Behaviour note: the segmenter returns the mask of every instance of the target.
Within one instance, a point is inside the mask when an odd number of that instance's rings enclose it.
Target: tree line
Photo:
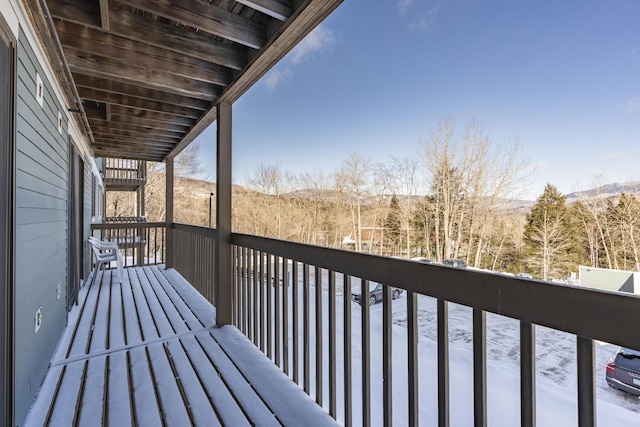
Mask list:
[[[577,265],[638,270],[640,263],[636,240],[640,234],[640,204],[634,195],[623,195],[617,199],[595,199],[588,203],[577,202],[567,206],[565,197],[549,184],[528,213],[508,208],[509,202],[522,196],[530,180],[530,169],[517,141],[497,144],[479,121],[472,120],[459,132],[452,118],[440,122],[427,140],[420,143],[414,157],[400,158],[393,157],[384,163],[375,163],[364,154],[353,152],[330,174],[320,170],[298,174],[287,172],[278,164],[257,166],[244,187],[233,187],[233,231],[383,255],[409,257],[424,257],[437,262],[452,258],[462,258],[471,266],[509,272],[527,272],[540,279],[564,278],[577,270]],[[207,226],[209,217],[209,191],[215,193],[214,184],[210,189],[184,177],[199,172],[198,145],[193,145],[177,159],[176,170],[175,221]],[[149,164],[146,209],[149,221],[164,221],[164,169],[162,164]],[[114,203],[107,200],[107,208],[113,211]],[[211,214],[215,225],[215,200]],[[119,207],[128,205],[120,200]]]

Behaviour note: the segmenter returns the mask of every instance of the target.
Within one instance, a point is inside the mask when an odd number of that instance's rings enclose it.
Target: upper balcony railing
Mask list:
[[[107,190],[124,191],[132,191],[136,189],[141,185],[146,184],[146,161],[126,159],[106,158],[104,165],[104,182]]]
[[[511,276],[446,267],[234,233],[231,237],[233,246],[232,311],[233,323],[274,363],[333,416],[345,425],[369,425],[380,418],[386,426],[393,424],[395,414],[402,413],[402,424],[418,426],[421,410],[434,402],[439,426],[448,426],[456,401],[472,398],[474,425],[487,425],[488,408],[502,408],[503,402],[489,402],[487,390],[487,314],[493,322],[497,316],[513,323],[515,347],[509,349],[510,357],[519,363],[520,426],[536,426],[536,380],[538,376],[536,360],[536,330],[540,327],[575,335],[577,421],[580,426],[596,425],[595,341],[634,348],[640,341],[640,329],[635,326],[640,308],[640,297],[533,280],[518,279]],[[197,289],[214,304],[214,270],[216,230],[174,223],[172,227],[173,242],[167,250],[172,251],[174,267]],[[450,357],[449,309],[457,310],[469,309],[472,385],[462,397],[449,380],[461,357]],[[372,282],[383,283],[382,307],[354,303],[353,294],[368,295]],[[422,371],[436,382],[434,400],[425,400]],[[434,352],[425,356],[424,335],[418,328],[433,328]],[[396,289],[404,291],[401,299],[393,301]],[[103,231],[120,225],[100,225]]]

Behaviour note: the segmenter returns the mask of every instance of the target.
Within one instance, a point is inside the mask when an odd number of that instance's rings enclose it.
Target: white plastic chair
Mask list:
[[[89,237],[88,240],[92,247],[93,252],[96,259],[96,271],[106,264],[116,260],[118,272],[119,283],[122,283],[123,273],[122,275],[123,260],[116,242],[100,240],[94,237]]]

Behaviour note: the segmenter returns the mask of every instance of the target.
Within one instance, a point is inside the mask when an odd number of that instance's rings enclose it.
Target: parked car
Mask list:
[[[464,260],[460,259],[447,259],[443,261],[442,260],[442,264],[446,266],[461,268],[466,268],[467,266],[466,262]]]
[[[527,273],[521,273],[523,272],[515,274],[515,277],[523,278],[527,278],[531,279],[532,277],[533,276]]]
[[[608,385],[617,389],[622,390],[635,395],[640,396],[640,351],[630,349],[621,347],[615,356],[611,358],[607,364],[605,372],[605,377]]]
[[[375,282],[370,282],[370,290],[368,299],[369,301],[369,305],[373,305],[380,301],[382,301],[383,297],[383,284]],[[392,300],[398,299],[402,293],[402,289],[392,288]],[[352,300],[360,304],[362,299],[360,294],[352,294]]]
[[[430,259],[422,257],[415,257],[410,259],[413,261],[414,261],[426,264],[431,264],[432,262]]]

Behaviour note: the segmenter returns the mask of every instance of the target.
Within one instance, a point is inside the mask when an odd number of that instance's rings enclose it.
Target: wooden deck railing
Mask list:
[[[407,385],[405,407],[407,425],[418,425],[420,404],[418,370],[427,369],[419,364],[418,337],[418,295],[436,298],[437,368],[431,375],[437,378],[438,426],[449,426],[452,398],[449,383],[449,304],[454,303],[472,308],[473,382],[474,425],[487,425],[487,385],[486,312],[514,318],[519,324],[520,402],[521,426],[536,425],[536,324],[576,335],[578,421],[580,426],[596,425],[594,340],[635,348],[640,340],[640,329],[635,327],[640,306],[640,297],[474,271],[420,263],[253,236],[233,233],[233,320],[235,325],[287,375],[344,425],[370,425],[374,416],[382,415],[385,426],[392,424],[394,381],[394,344],[392,309],[392,287],[406,290],[406,353],[406,360],[400,362],[408,369],[400,380]],[[174,224],[175,268],[213,303],[213,282],[215,229]],[[372,376],[371,352],[377,336],[372,335],[372,315],[368,304],[356,305],[352,303],[352,286],[365,296],[372,281],[384,284],[382,308],[382,378]],[[382,384],[382,398],[372,402],[372,383]],[[361,358],[352,354],[354,347],[361,353]],[[352,321],[354,312],[360,320]]]
[[[164,264],[166,259],[166,227],[165,223],[159,222],[137,222],[133,223],[125,223],[91,224],[92,235],[102,240],[111,241],[115,241],[118,245],[123,256],[124,263],[124,267]]]
[[[372,418],[372,403],[377,410],[381,404],[384,424],[391,425],[393,408],[392,329],[391,295],[392,287],[406,290],[406,343],[407,425],[417,425],[419,412],[418,377],[418,341],[417,295],[425,295],[437,299],[437,373],[438,426],[449,426],[451,398],[449,384],[449,348],[448,311],[450,302],[472,307],[474,424],[482,426],[487,424],[486,313],[491,312],[518,320],[520,325],[521,426],[535,426],[536,406],[535,324],[576,335],[578,420],[580,426],[596,425],[594,339],[634,348],[640,340],[640,328],[635,327],[640,306],[640,297],[531,280],[522,280],[509,276],[420,263],[233,233],[235,278],[234,282],[234,323],[258,347],[335,418],[337,414],[338,396],[342,398],[341,417],[345,425],[370,425]],[[369,304],[355,306],[351,299],[351,285],[356,286],[362,295],[368,295],[370,281],[384,283],[382,315],[382,402],[371,402],[371,383],[380,379],[371,377],[371,321]],[[351,316],[354,310],[359,310],[361,318],[359,334],[354,334]],[[362,358],[357,365],[352,364],[352,346],[361,347]],[[362,409],[361,419],[353,419],[354,402],[360,402]],[[362,377],[354,387],[353,377]]]
[[[215,244],[215,230],[210,228],[176,223],[173,226],[173,267],[204,296],[215,305],[214,290],[214,277],[213,272],[214,268]]]

